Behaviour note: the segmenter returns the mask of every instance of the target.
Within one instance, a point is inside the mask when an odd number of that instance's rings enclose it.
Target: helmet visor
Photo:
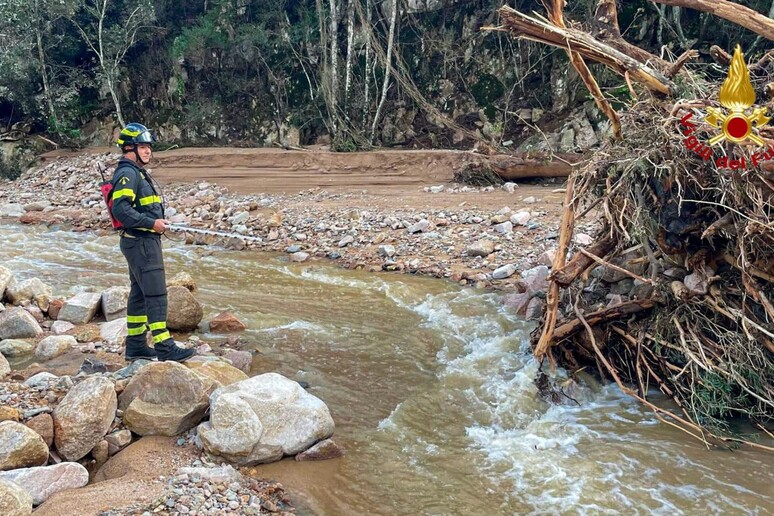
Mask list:
[[[152,145],[155,141],[155,139],[150,131],[144,131],[134,138],[135,143],[139,144],[143,143]]]

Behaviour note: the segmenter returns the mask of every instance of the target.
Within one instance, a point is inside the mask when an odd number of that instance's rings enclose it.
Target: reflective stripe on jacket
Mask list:
[[[122,223],[125,229],[132,229],[155,234],[152,230],[155,219],[164,219],[164,211],[162,200],[151,183],[151,178],[148,172],[129,159],[122,156],[112,178],[113,190],[112,196],[113,204],[112,212],[114,217]]]

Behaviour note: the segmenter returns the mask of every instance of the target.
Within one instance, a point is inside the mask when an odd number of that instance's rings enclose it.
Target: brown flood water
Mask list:
[[[529,326],[502,309],[500,296],[432,279],[347,271],[325,263],[288,264],[281,256],[186,247],[166,242],[168,274],[186,270],[196,279],[206,318],[228,309],[249,325],[242,339],[262,353],[253,364],[253,374],[275,371],[310,384],[309,391],[326,402],[337,425],[335,438],[347,451],[345,458],[319,463],[297,463],[291,459],[252,469],[256,475],[279,480],[288,487],[303,514],[483,514],[771,514],[774,510],[774,455],[749,450],[709,451],[663,423],[613,386],[588,388],[579,396],[580,407],[549,406],[537,399],[532,381],[537,365],[526,349]],[[18,278],[36,276],[53,286],[56,294],[66,296],[81,286],[96,290],[127,282],[116,238],[9,225],[0,225],[0,263],[16,272]],[[219,340],[224,336],[204,335],[203,339]]]

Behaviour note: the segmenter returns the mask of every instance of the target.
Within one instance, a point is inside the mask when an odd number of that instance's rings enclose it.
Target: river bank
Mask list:
[[[517,283],[521,272],[539,265],[550,265],[561,211],[562,183],[549,180],[534,184],[473,187],[452,183],[456,171],[471,159],[470,153],[446,151],[412,153],[392,151],[340,155],[322,152],[290,152],[268,149],[244,149],[224,150],[188,149],[158,153],[149,169],[161,184],[170,219],[180,224],[259,237],[263,242],[220,241],[188,234],[188,243],[218,243],[227,247],[286,253],[290,260],[301,262],[311,258],[329,259],[347,268],[408,272],[442,278],[483,288],[525,290]],[[26,224],[67,225],[76,230],[108,231],[108,216],[98,193],[99,167],[109,175],[119,154],[95,150],[81,155],[48,155],[44,164],[13,183],[0,183],[0,214]],[[579,229],[580,233],[593,231],[592,227]]]

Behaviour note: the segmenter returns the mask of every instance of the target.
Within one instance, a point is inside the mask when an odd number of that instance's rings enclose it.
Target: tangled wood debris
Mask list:
[[[593,26],[582,28],[564,21],[564,0],[543,0],[547,16],[521,14],[506,6],[499,10],[503,25],[494,29],[564,49],[603,113],[612,121],[612,139],[570,175],[543,325],[534,332],[533,354],[573,371],[595,366],[602,377],[611,377],[622,389],[653,409],[659,418],[712,446],[748,445],[774,451],[758,441],[749,424],[771,437],[774,420],[774,173],[774,144],[766,113],[773,105],[764,106],[774,92],[774,51],[747,67],[739,50],[733,56],[716,47],[710,55],[731,68],[724,84],[704,77],[689,64],[698,54],[690,50],[671,63],[624,41],[617,24],[616,0],[599,0]],[[655,0],[659,3],[706,10],[774,41],[774,20],[726,0]],[[620,113],[612,108],[586,65],[588,59],[605,65],[624,77],[632,99]],[[566,260],[577,219],[591,214],[603,221],[595,242]],[[731,119],[748,120],[748,132],[734,141]],[[654,403],[656,388],[667,398]],[[738,104],[728,103],[733,88]],[[760,103],[753,110],[756,91]]]

